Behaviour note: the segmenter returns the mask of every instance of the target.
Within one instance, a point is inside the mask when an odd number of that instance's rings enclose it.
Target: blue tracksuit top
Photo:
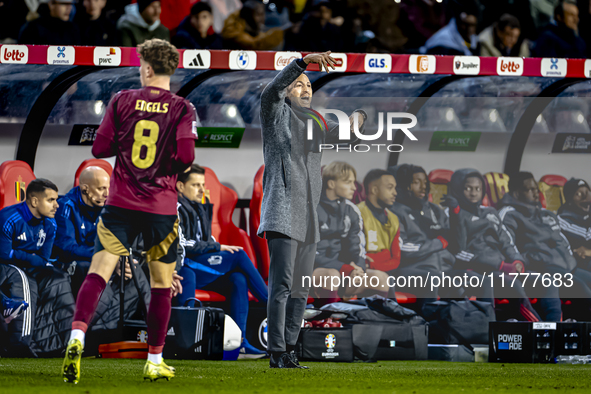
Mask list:
[[[97,230],[98,221],[102,208],[89,206],[83,201],[80,188],[79,186],[72,189],[64,196],[58,199],[59,208],[56,213],[55,219],[57,223],[57,231],[53,253],[55,258],[62,263],[69,263],[73,261],[90,261],[93,254]]]
[[[49,264],[51,252],[55,237],[57,225],[54,219],[45,217],[40,219],[33,216],[25,201],[25,202],[10,206],[0,210],[0,263],[7,264],[11,264],[25,269],[44,266]]]

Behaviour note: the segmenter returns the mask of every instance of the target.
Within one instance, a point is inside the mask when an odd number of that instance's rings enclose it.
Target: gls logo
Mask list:
[[[10,64],[26,64],[28,61],[28,47],[24,45],[5,45],[1,47],[0,60],[1,63]]]
[[[387,54],[366,54],[364,62],[364,68],[366,72],[371,73],[390,73],[392,68],[392,59],[391,55]]]
[[[354,113],[353,129],[351,129],[349,118],[343,111],[332,109],[323,109],[319,111],[323,117],[330,113],[337,117],[339,125],[339,140],[346,142],[351,140],[351,130],[355,136],[355,137],[363,141],[371,141],[379,139],[384,134],[384,112],[378,112],[378,129],[376,133],[372,135],[366,135],[361,133],[359,129],[359,112]],[[415,115],[408,113],[393,113],[389,112],[385,115],[387,120],[386,129],[387,137],[388,141],[393,140],[393,130],[402,130],[411,141],[418,141],[409,129],[417,125],[417,119]],[[346,148],[339,145],[327,144],[319,144],[319,151],[336,149],[337,152],[344,150],[349,152],[353,151],[362,153],[369,152],[374,146],[379,153],[381,147],[385,147],[389,152],[401,152],[404,148],[399,144],[370,144],[357,144],[353,146],[349,145]],[[307,125],[307,140],[313,140],[313,120],[308,118]],[[394,123],[394,119],[408,119],[411,123]]]
[[[119,66],[121,63],[121,49],[117,47],[95,47],[93,55],[94,64],[98,66]]]

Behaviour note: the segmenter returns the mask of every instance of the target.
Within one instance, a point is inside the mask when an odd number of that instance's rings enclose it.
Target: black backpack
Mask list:
[[[492,303],[466,300],[461,301],[439,301],[425,304],[422,311],[425,318],[429,323],[429,343],[436,344],[461,344],[472,350],[471,344],[488,344],[488,332],[489,322],[495,321],[495,313]]]

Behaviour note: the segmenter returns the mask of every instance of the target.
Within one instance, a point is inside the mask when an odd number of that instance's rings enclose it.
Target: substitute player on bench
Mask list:
[[[85,333],[91,321],[101,295],[121,256],[128,256],[131,244],[139,234],[143,235],[151,277],[151,299],[147,316],[149,355],[144,370],[144,379],[173,378],[175,370],[162,361],[162,352],[171,311],[171,285],[177,256],[178,238],[177,195],[175,187],[178,173],[189,167],[194,158],[194,141],[196,137],[196,113],[192,104],[170,92],[170,78],[178,67],[179,53],[174,46],[162,40],[154,39],[139,45],[141,89],[122,91],[112,98],[91,151],[96,158],[116,156],[117,160],[110,183],[110,193],[97,227],[97,239],[89,273],[79,291],[71,336],[63,365],[63,381],[77,383],[80,377],[80,360],[84,345]]]

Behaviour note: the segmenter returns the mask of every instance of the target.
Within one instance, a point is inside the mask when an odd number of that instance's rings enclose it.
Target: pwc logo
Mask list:
[[[497,60],[497,74],[507,76],[521,76],[523,73],[524,63],[523,58],[515,57],[499,57]]]
[[[117,47],[96,47],[94,50],[93,58],[95,66],[119,66],[121,63],[121,49]]]
[[[301,53],[297,52],[276,52],[274,56],[274,66],[275,70],[281,70],[293,61],[302,58]]]
[[[24,45],[3,45],[0,50],[0,63],[11,64],[26,64],[28,61],[28,47]]]
[[[409,72],[413,74],[434,74],[436,67],[436,60],[435,56],[431,55],[411,55],[409,58]]]
[[[372,73],[390,73],[392,69],[392,59],[391,55],[387,54],[365,54],[364,65],[365,72]]]

